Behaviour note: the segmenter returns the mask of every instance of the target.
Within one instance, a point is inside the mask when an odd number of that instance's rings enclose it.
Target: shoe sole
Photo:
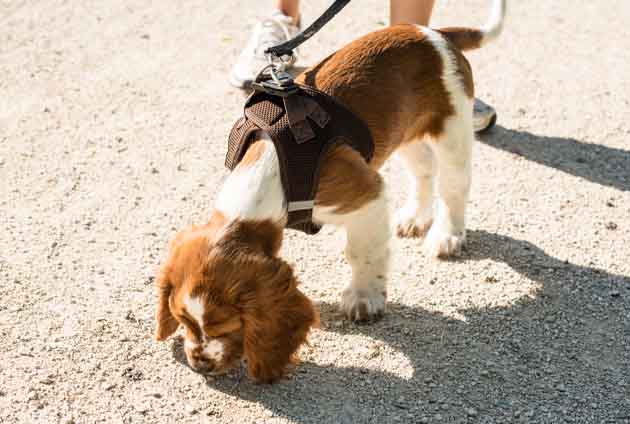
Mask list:
[[[480,134],[487,132],[493,128],[496,124],[497,120],[497,115],[498,114],[494,113],[487,125],[483,128],[475,131],[475,133]]]

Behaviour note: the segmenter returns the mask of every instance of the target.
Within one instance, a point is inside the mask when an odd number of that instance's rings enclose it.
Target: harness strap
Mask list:
[[[370,132],[365,123],[346,107],[330,96],[311,87],[300,85],[296,93],[283,97],[256,90],[246,102],[244,116],[237,121],[230,133],[225,165],[231,170],[235,168],[242,158],[252,140],[255,131],[264,131],[274,143],[280,166],[280,174],[287,204],[288,228],[300,230],[308,234],[318,233],[320,227],[312,221],[315,196],[318,188],[320,168],[326,153],[332,148],[341,144],[346,144],[358,151],[368,163],[372,158],[374,146]]]

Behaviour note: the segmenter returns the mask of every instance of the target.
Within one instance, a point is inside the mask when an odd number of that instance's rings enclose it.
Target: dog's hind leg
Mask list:
[[[327,159],[320,176],[320,189],[317,196],[314,218],[317,222],[345,227],[347,236],[345,256],[352,269],[352,279],[342,292],[341,299],[341,308],[348,318],[355,321],[363,321],[375,318],[383,314],[386,300],[386,284],[389,265],[391,231],[388,207],[383,180],[379,173],[368,166],[358,153],[346,146],[340,149],[338,153]]]
[[[422,140],[416,140],[403,145],[397,151],[397,156],[404,166],[408,174],[409,186],[406,203],[396,214],[395,220],[397,235],[401,237],[423,237],[429,229],[433,221],[433,165],[434,161],[432,152],[428,145]]]
[[[437,172],[437,187],[438,197],[436,201],[435,215],[433,223],[425,238],[423,248],[428,255],[441,257],[452,255],[460,249],[465,240],[465,211],[471,184],[471,167],[472,145],[474,139],[472,125],[472,100],[468,100],[470,104],[463,108],[461,117],[459,113],[446,120],[443,134],[427,142],[434,154]]]

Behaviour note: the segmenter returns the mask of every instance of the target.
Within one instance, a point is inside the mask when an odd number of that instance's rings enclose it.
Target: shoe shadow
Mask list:
[[[478,135],[480,141],[495,148],[507,151],[543,165],[549,166],[592,182],[630,192],[630,150],[625,150],[584,142],[571,138],[551,137],[536,135],[526,131],[517,131],[500,126],[496,126],[490,131]]]
[[[208,388],[263,406],[274,416],[300,423],[317,423],[430,422],[562,422],[569,416],[581,422],[621,422],[630,419],[630,376],[627,366],[630,362],[630,277],[612,274],[600,269],[572,264],[553,257],[529,242],[483,231],[470,231],[469,248],[461,261],[491,260],[505,264],[521,275],[538,283],[537,291],[505,306],[459,310],[466,320],[459,320],[419,307],[390,303],[384,319],[369,325],[357,325],[345,321],[338,327],[338,304],[320,304],[323,337],[334,337],[336,346],[348,349],[346,353],[322,352],[318,364],[307,360],[298,366],[293,377],[273,385],[256,385],[246,378],[223,377],[207,379]],[[357,347],[355,335],[370,336]]]

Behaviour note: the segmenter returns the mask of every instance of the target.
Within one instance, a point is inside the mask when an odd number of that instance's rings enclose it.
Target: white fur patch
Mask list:
[[[483,31],[484,35],[481,42],[482,46],[492,41],[498,37],[502,31],[506,13],[506,0],[495,0],[493,4],[492,12],[488,21],[481,29]]]
[[[186,350],[193,350],[200,346],[199,345],[193,341],[186,338],[184,342],[184,346]]]
[[[203,332],[204,324],[203,318],[204,312],[204,307],[202,303],[199,298],[191,298],[190,296],[186,295],[183,302],[186,307],[187,312],[197,321],[202,332]]]
[[[434,154],[436,161],[438,202],[432,227],[427,234],[424,243],[424,249],[430,256],[447,256],[457,251],[465,239],[465,210],[471,183],[471,168],[472,146],[474,138],[473,131],[473,99],[468,97],[458,70],[457,61],[447,41],[439,32],[423,27],[418,27],[439,53],[443,63],[442,79],[455,113],[446,119],[443,133],[434,140],[429,140],[428,144]]]
[[[270,219],[277,222],[285,219],[286,213],[285,198],[281,180],[279,160],[273,142],[266,136],[261,138],[265,144],[264,152],[258,160],[247,166],[238,166],[229,176],[225,182],[217,198],[216,208],[231,219],[256,220]]]
[[[208,343],[204,343],[203,354],[206,357],[218,362],[222,361],[224,349],[223,343],[215,339],[211,339]]]

